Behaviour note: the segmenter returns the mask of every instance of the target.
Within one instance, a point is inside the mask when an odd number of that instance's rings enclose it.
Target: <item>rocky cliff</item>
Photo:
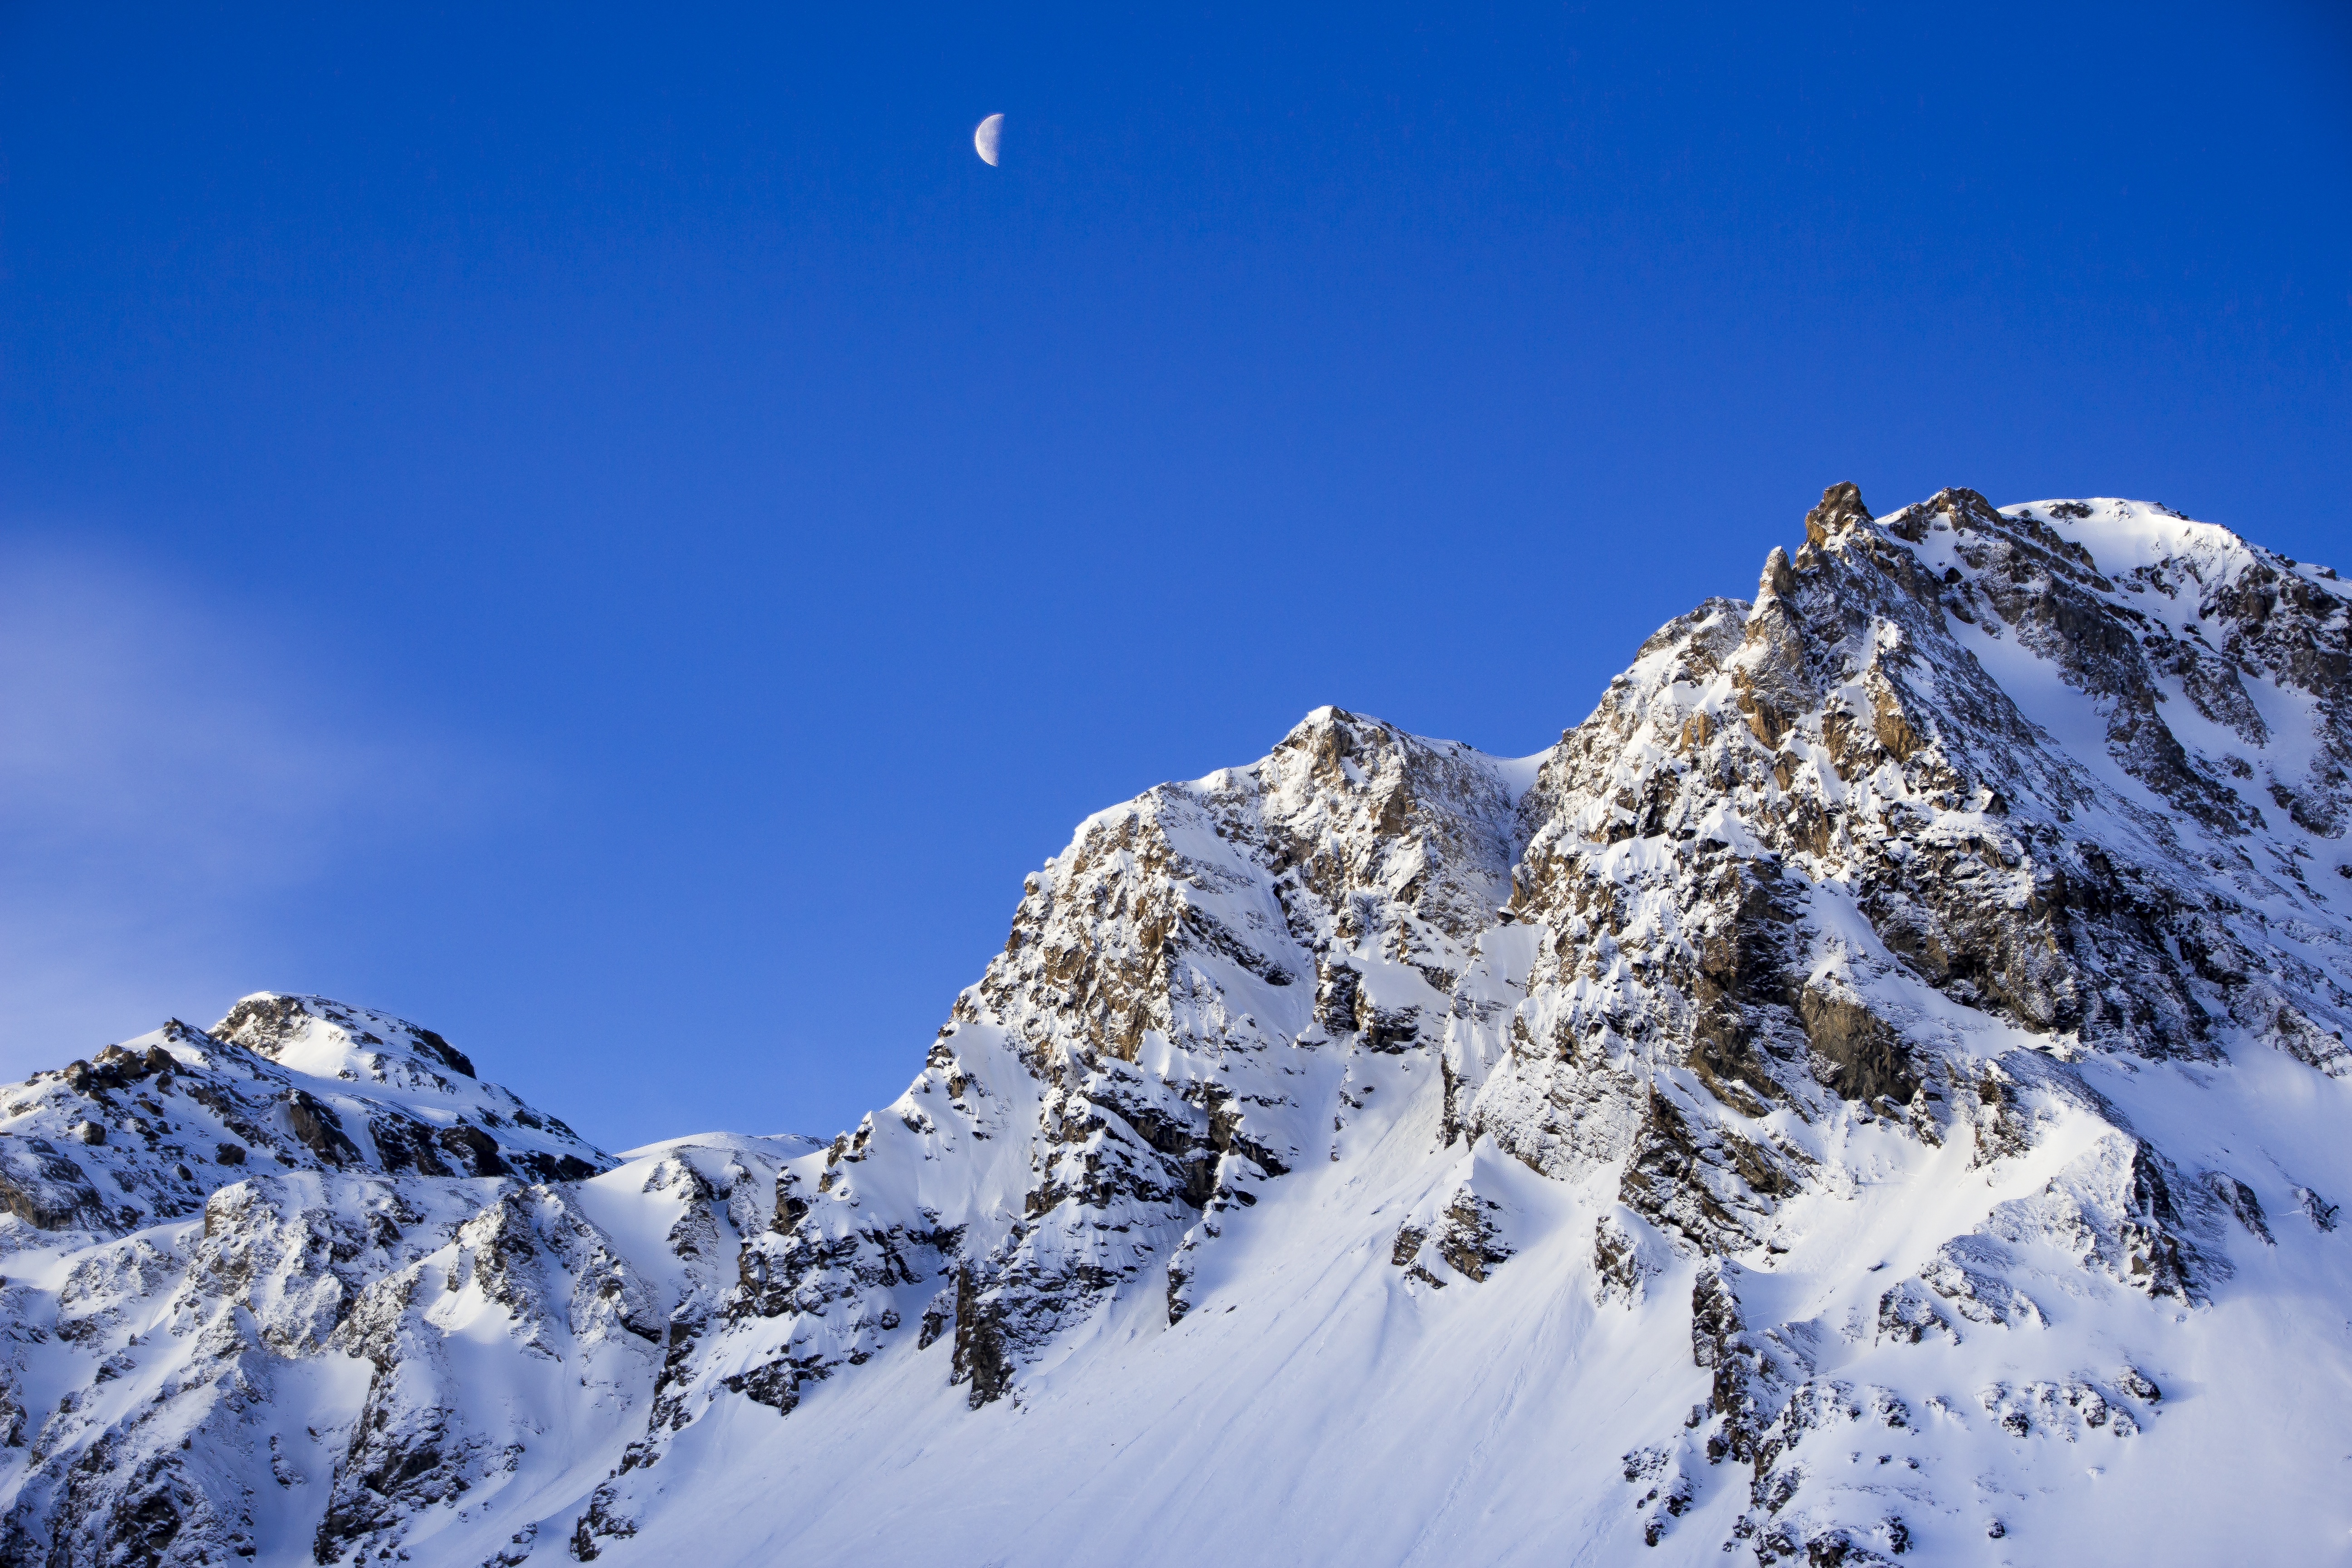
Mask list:
[[[1324,708],[1256,763],[1159,788],[1092,818],[1024,887],[1005,949],[957,1000],[908,1092],[832,1142],[709,1134],[613,1157],[492,1085],[431,1031],[312,997],[249,996],[207,1032],[177,1023],[10,1090],[0,1131],[7,1338],[0,1343],[0,1563],[870,1560],[950,1563],[2326,1561],[2347,1549],[2352,1276],[2336,1203],[2351,1188],[2352,595],[2335,576],[2146,503],[2074,500],[1999,510],[1958,489],[1879,518],[1835,486],[1746,599],[1714,598],[1660,630],[1557,747],[1512,762]]]

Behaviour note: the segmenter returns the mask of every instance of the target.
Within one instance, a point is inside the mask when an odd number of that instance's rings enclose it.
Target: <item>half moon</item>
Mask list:
[[[1004,116],[1002,112],[991,114],[981,121],[975,132],[973,140],[976,152],[984,162],[992,167],[999,164],[999,152]]]

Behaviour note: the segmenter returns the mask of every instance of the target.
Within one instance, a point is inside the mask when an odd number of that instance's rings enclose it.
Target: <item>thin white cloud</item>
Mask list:
[[[346,635],[324,606],[289,599],[282,612],[228,612],[100,554],[18,545],[0,549],[0,1076],[19,1077],[184,1010],[214,1008],[269,977],[240,972],[267,961],[287,900],[349,858],[354,847],[454,831],[480,817],[491,796],[488,769],[362,710],[303,667],[306,638]]]

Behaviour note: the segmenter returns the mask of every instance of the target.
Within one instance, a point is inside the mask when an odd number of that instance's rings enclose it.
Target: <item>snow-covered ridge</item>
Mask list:
[[[0,1203],[17,1224],[0,1227],[0,1246],[14,1250],[62,1230],[113,1235],[197,1212],[223,1182],[266,1168],[572,1180],[614,1163],[556,1118],[534,1110],[504,1089],[473,1079],[471,1063],[435,1034],[393,1017],[316,998],[263,993],[244,998],[209,1032],[172,1020],[159,1029],[28,1080],[10,1092],[0,1124]]]
[[[2334,575],[2144,502],[2056,500],[2000,510],[1961,489],[1879,517],[1834,486],[1746,599],[1714,598],[1660,630],[1559,746],[1517,763],[1320,708],[1263,758],[1097,813],[1024,887],[1005,949],[957,1000],[907,1093],[832,1142],[709,1133],[607,1156],[489,1085],[438,1035],[320,998],[248,997],[210,1032],[176,1025],[13,1092],[0,1135],[11,1338],[0,1342],[0,1563],[758,1561],[853,1555],[945,1563],[2326,1561],[2345,1552],[2346,1378],[2352,1089],[2352,597]]]

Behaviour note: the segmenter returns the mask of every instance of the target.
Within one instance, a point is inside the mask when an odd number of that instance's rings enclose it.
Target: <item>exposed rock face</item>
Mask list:
[[[2155,1558],[2311,1560],[2352,1523],[2259,1497],[2332,1497],[2352,1423],[2332,1406],[2278,1434],[2301,1389],[2352,1373],[2352,1341],[2293,1305],[2352,1296],[2338,1216],[2352,1100],[2352,612],[2336,578],[2149,505],[2095,500],[2007,509],[1956,489],[1879,519],[1840,484],[1768,560],[1754,600],[1712,599],[1661,630],[1558,747],[1513,763],[1324,708],[1263,759],[1099,813],[1025,886],[1006,948],[958,999],[908,1091],[831,1142],[711,1135],[612,1160],[490,1086],[438,1035],[314,998],[248,997],[210,1033],[177,1025],[23,1086],[0,1129],[0,1226],[16,1337],[0,1344],[1,1562],[741,1560],[867,1550],[933,1561],[1552,1561],[1569,1542],[1601,1559],[1829,1563]]]
[[[1071,848],[1030,880],[1005,952],[961,999],[908,1095],[834,1144],[800,1207],[752,1247],[758,1282],[733,1303],[709,1375],[807,1382],[880,1350],[886,1318],[910,1322],[953,1280],[954,1378],[976,1406],[1011,1393],[1017,1370],[1115,1291],[1150,1279],[1181,1320],[1213,1258],[1223,1218],[1301,1163],[1339,1158],[1356,1058],[1435,1055],[1452,988],[1479,929],[1508,888],[1514,794],[1488,759],[1328,708],[1310,716],[1264,763],[1160,789],[1084,825]],[[890,1201],[904,1172],[919,1173],[908,1207]]]

